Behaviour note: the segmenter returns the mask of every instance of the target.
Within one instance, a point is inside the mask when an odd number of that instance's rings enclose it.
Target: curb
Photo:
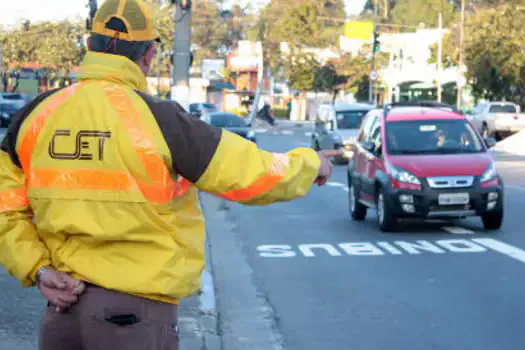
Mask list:
[[[209,235],[209,227],[206,231],[205,256],[206,260],[206,267],[201,276],[201,288],[198,294],[187,298],[183,299],[180,304],[178,319],[179,333],[179,348],[182,350],[222,350],[221,338],[219,334],[219,320],[216,308],[215,289],[213,279],[213,273],[211,261],[211,255]],[[200,194],[199,198],[202,203],[202,197]]]

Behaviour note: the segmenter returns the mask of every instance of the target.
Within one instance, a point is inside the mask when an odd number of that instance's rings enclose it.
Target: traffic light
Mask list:
[[[374,32],[374,36],[373,51],[374,53],[380,51],[380,44],[381,44],[379,40],[378,41],[379,35],[379,33],[378,32]]]

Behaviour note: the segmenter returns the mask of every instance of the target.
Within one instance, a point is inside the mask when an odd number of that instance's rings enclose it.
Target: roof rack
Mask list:
[[[386,118],[390,110],[396,107],[426,107],[440,109],[449,109],[453,112],[457,113],[461,113],[455,106],[443,103],[432,101],[403,101],[384,105],[384,117]]]

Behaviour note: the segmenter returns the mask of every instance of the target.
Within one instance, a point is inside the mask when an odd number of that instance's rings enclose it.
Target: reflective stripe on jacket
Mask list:
[[[320,162],[314,151],[309,149],[297,149],[285,154],[274,154],[260,150],[253,144],[227,131],[212,127],[188,115],[178,104],[147,95],[145,78],[137,65],[125,58],[88,52],[79,75],[79,82],[69,87],[41,95],[17,114],[3,141],[0,153],[0,263],[26,286],[33,286],[35,273],[42,266],[51,264],[57,269],[102,287],[157,300],[175,303],[181,298],[195,293],[200,288],[200,274],[204,265],[205,225],[198,197],[198,189],[229,200],[249,204],[265,204],[297,198],[307,193],[317,175]]]

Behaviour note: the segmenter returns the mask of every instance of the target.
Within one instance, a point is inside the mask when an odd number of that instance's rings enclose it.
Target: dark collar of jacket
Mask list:
[[[125,57],[102,53],[88,52],[85,57],[78,74],[78,81],[93,80],[98,80],[111,82],[120,85],[124,85],[136,90],[142,91],[147,93],[147,82],[143,73],[137,64]]]

